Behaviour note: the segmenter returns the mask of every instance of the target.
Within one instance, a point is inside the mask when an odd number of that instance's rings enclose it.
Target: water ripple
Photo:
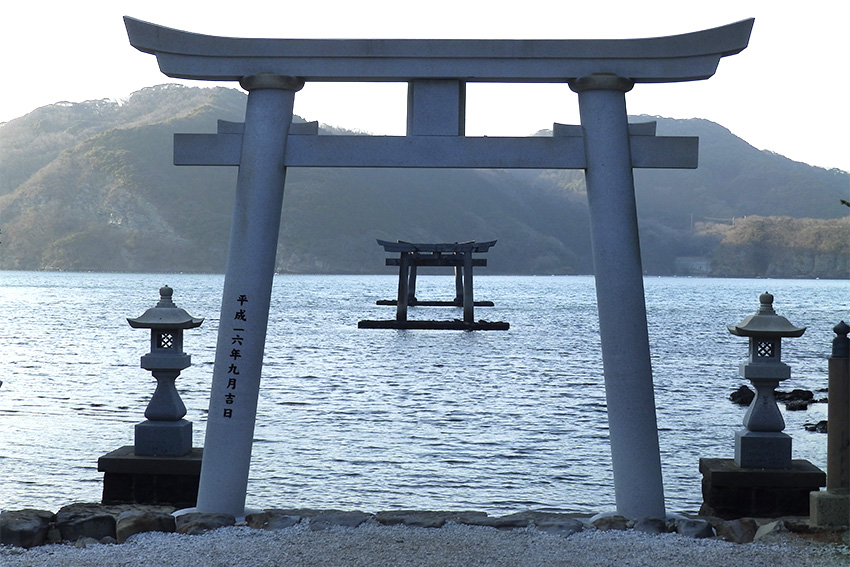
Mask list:
[[[283,276],[276,278],[249,486],[249,502],[269,507],[475,509],[501,514],[524,509],[593,512],[613,506],[613,485],[593,279],[586,277],[477,277],[476,295],[496,301],[496,307],[478,310],[479,317],[511,322],[510,331],[481,333],[359,330],[358,319],[393,317],[392,308],[375,306],[373,301],[393,295],[396,281],[393,276]],[[0,458],[5,481],[0,486],[0,506],[57,508],[70,501],[96,501],[101,497],[97,457],[133,441],[133,424],[141,421],[156,382],[137,363],[150,342],[144,332],[131,329],[124,318],[137,316],[156,302],[158,289],[167,279],[181,308],[207,319],[202,327],[185,332],[185,348],[195,364],[181,373],[177,385],[194,426],[196,447],[202,445],[221,294],[222,276],[7,273],[0,274],[0,309],[6,317],[3,355],[7,364],[0,396]],[[701,502],[699,457],[731,457],[744,410],[725,399],[740,383],[736,366],[746,353],[746,343],[725,329],[756,309],[758,295],[767,289],[776,295],[776,310],[809,331],[783,348],[783,357],[792,367],[792,378],[782,388],[822,389],[832,326],[848,314],[846,282],[648,278],[646,288],[660,440],[668,509],[695,511]],[[825,436],[804,431],[801,424],[825,419],[826,404],[815,404],[806,412],[783,412],[796,456],[825,467]],[[446,277],[423,276],[417,290],[421,298],[445,293]],[[411,308],[412,318],[452,317],[438,308]]]

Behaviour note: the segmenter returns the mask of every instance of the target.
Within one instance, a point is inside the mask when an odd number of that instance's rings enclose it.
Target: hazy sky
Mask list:
[[[552,39],[650,37],[692,32],[754,17],[756,21],[749,47],[740,54],[722,59],[716,75],[709,80],[676,84],[638,85],[627,96],[628,113],[681,118],[705,118],[721,124],[751,144],[814,165],[850,170],[850,3],[845,0],[808,0],[799,3],[756,0],[689,2],[681,0],[608,1],[546,0],[431,0],[422,3],[399,0],[243,0],[231,2],[183,0],[86,0],[79,2],[33,0],[5,8],[0,28],[0,61],[4,83],[0,91],[0,121],[11,120],[41,106],[60,101],[123,98],[143,87],[176,81],[161,74],[152,55],[143,54],[130,47],[122,21],[124,15],[192,32],[242,37]],[[467,89],[467,135],[529,135],[556,122],[578,123],[577,96],[565,85],[473,85]],[[405,84],[329,84],[311,83],[296,95],[295,112],[306,119],[381,134],[404,134]],[[182,81],[201,87],[211,83]]]

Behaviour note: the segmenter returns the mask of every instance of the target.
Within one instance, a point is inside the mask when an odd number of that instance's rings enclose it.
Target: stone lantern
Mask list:
[[[151,330],[151,349],[149,353],[141,357],[141,367],[151,372],[157,382],[156,389],[145,412],[146,421],[139,423],[135,426],[135,442],[134,453],[138,456],[161,456],[176,457],[188,454],[192,449],[192,423],[184,419],[186,409],[175,386],[175,381],[181,371],[191,365],[191,356],[183,352],[183,330],[200,326],[204,318],[194,318],[172,302],[173,290],[167,286],[160,288],[160,301],[138,318],[127,318],[128,323],[134,328],[147,328]]]
[[[807,329],[793,326],[785,317],[777,315],[773,308],[774,296],[766,292],[759,296],[760,304],[758,311],[737,324],[728,326],[729,333],[749,338],[748,359],[741,363],[739,372],[741,376],[751,381],[756,391],[755,397],[749,407],[743,420],[744,429],[737,432],[735,438],[735,463],[741,468],[791,469],[791,437],[782,432],[785,424],[775,398],[775,389],[781,381],[790,378],[790,367],[781,361],[781,338],[786,337],[800,337]]]

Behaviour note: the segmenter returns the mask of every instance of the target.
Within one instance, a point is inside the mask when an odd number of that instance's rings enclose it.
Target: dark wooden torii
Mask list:
[[[386,258],[386,266],[399,266],[398,300],[377,300],[378,305],[397,305],[395,320],[363,320],[358,323],[358,328],[404,328],[483,330],[507,330],[510,324],[502,322],[474,321],[474,306],[492,306],[493,302],[485,301],[475,302],[473,292],[473,266],[486,266],[486,258],[473,258],[473,253],[486,253],[497,241],[477,242],[473,241],[450,243],[413,243],[401,241],[393,242],[378,239],[378,243],[388,252],[400,254],[398,258]],[[436,267],[453,267],[455,272],[455,282],[456,294],[453,301],[419,301],[415,296],[417,271],[419,266]],[[412,305],[431,306],[462,306],[464,314],[463,320],[440,321],[412,321],[407,319],[407,308]]]

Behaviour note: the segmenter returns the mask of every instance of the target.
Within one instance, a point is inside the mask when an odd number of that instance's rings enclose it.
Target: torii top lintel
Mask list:
[[[217,81],[237,81],[244,77],[264,73],[295,77],[305,81],[409,81],[417,79],[456,79],[472,82],[566,82],[596,74],[613,74],[638,83],[676,82],[707,79],[715,73],[720,58],[738,53],[747,47],[754,20],[749,19],[711,29],[679,35],[638,39],[553,40],[431,40],[409,39],[270,39],[222,37],[192,33],[161,26],[125,16],[124,20],[131,45],[143,52],[155,55],[162,72],[169,77]]]

